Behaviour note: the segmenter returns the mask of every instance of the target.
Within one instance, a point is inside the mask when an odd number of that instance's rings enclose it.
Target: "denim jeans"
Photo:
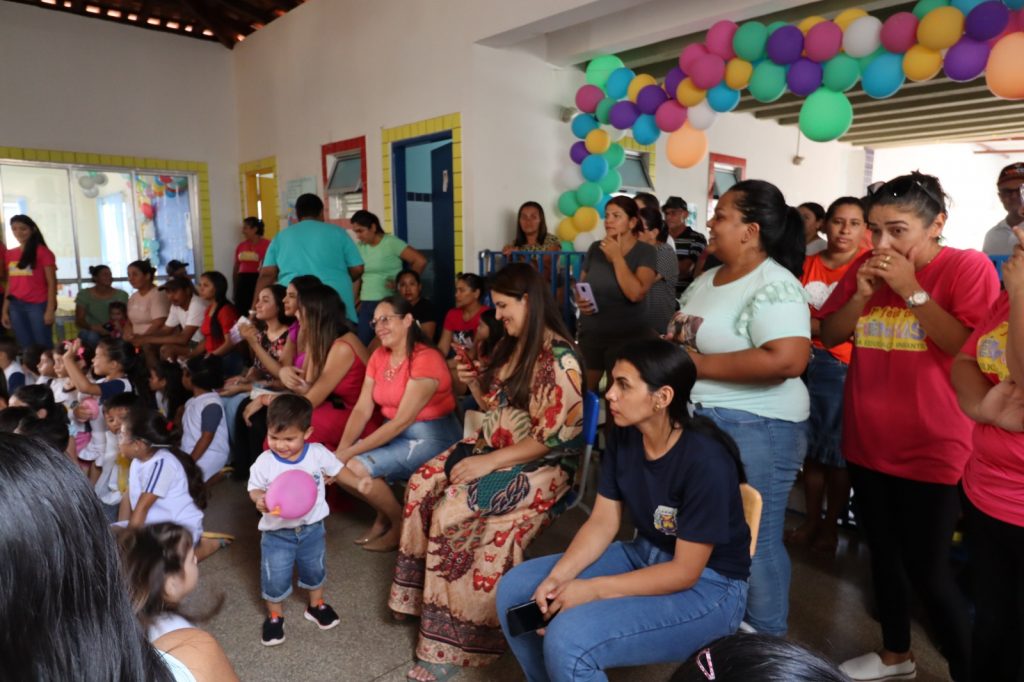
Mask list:
[[[389,483],[407,480],[425,463],[448,449],[462,438],[463,430],[456,417],[453,413],[435,420],[415,422],[388,443],[355,457],[367,470],[372,478],[385,478]]]
[[[791,564],[783,542],[785,515],[790,492],[807,451],[807,421],[795,422],[766,418],[745,411],[722,408],[699,408],[698,413],[713,420],[715,424],[733,438],[739,448],[748,481],[762,496],[763,506],[756,549],[752,562],[746,621],[759,632],[779,636],[785,636],[787,625]]]
[[[506,612],[511,607],[531,600],[533,593],[562,555],[558,554],[528,561],[514,568],[498,582],[497,607],[499,620],[513,652],[530,682],[588,682],[608,679],[604,671],[611,668],[686,660],[707,643],[736,631],[742,619],[747,590],[747,582],[727,578],[706,567],[696,584],[688,589],[668,595],[627,597],[594,601],[555,615],[548,625],[544,636],[528,633],[515,637],[509,637]],[[629,542],[615,542],[592,564],[577,576],[582,579],[621,574],[672,560],[672,556],[643,538]]]
[[[375,335],[375,329],[371,323],[379,301],[361,301],[358,307],[358,325],[357,334],[364,345],[369,345]]]
[[[82,342],[85,345],[90,348],[95,348],[103,337],[97,332],[89,330],[79,330],[78,337]]]
[[[48,349],[53,347],[53,333],[52,326],[44,323],[46,303],[30,303],[9,297],[9,315],[12,327],[19,345],[23,348],[32,344],[38,344]]]
[[[273,531],[263,531],[261,542],[261,590],[263,599],[277,604],[291,595],[293,569],[298,568],[298,586],[309,590],[318,589],[324,584],[326,576],[324,524],[322,520],[317,523]]]
[[[846,464],[841,452],[842,416],[844,387],[848,366],[826,350],[814,347],[812,359],[807,368],[807,383],[810,401],[809,437],[808,458],[829,467],[844,468]]]

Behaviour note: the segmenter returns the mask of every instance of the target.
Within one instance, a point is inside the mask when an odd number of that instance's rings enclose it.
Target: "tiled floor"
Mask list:
[[[207,529],[235,533],[238,541],[201,564],[200,589],[189,603],[198,611],[218,592],[226,597],[223,609],[204,626],[221,642],[241,679],[249,681],[320,680],[402,682],[411,663],[416,625],[392,621],[385,607],[386,597],[395,555],[365,552],[351,543],[372,520],[366,510],[328,518],[328,567],[327,598],[343,618],[340,626],[323,633],[302,617],[304,595],[297,590],[286,603],[286,642],[278,647],[263,648],[259,636],[263,615],[259,594],[257,514],[239,482],[224,482],[215,489],[205,524]],[[879,630],[866,609],[867,570],[866,547],[844,534],[837,558],[824,558],[805,550],[794,551],[789,637],[840,661],[879,646]],[[577,509],[560,518],[531,548],[534,557],[563,550],[585,516]],[[947,680],[944,663],[920,629],[915,625],[914,646],[921,682]],[[524,679],[513,658],[507,655],[488,668],[469,670],[458,678],[462,682],[510,682]],[[612,671],[612,681],[660,682],[669,679],[673,665]]]

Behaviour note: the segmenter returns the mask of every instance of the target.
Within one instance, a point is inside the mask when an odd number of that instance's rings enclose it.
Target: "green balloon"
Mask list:
[[[598,104],[595,111],[595,115],[599,122],[603,124],[608,124],[610,121],[609,117],[611,108],[618,102],[614,98],[606,97]]]
[[[613,71],[624,66],[623,60],[614,55],[600,55],[592,60],[586,67],[585,78],[587,82],[597,86],[603,88],[609,77]]]
[[[853,118],[853,110],[852,105],[846,95],[823,87],[808,96],[801,107],[799,115],[799,129],[809,139],[819,142],[825,142],[838,139],[850,128]]]
[[[768,36],[768,30],[763,23],[756,21],[750,21],[741,25],[736,31],[733,38],[733,47],[738,57],[750,62],[754,62],[763,58],[765,54],[765,46]]]
[[[625,160],[625,151],[621,144],[613,143],[603,155],[606,160],[608,161],[609,169],[616,169],[622,166]]]
[[[926,15],[933,10],[940,7],[950,6],[950,0],[919,0],[911,12],[920,20]]]
[[[601,185],[595,182],[583,182],[576,192],[576,199],[581,206],[589,206],[594,207],[600,202],[603,192]]]
[[[840,54],[825,63],[823,81],[826,88],[838,92],[845,92],[852,88],[860,78],[860,68],[858,60],[845,54]]]
[[[602,189],[604,194],[611,194],[618,191],[622,186],[622,177],[619,171],[612,169],[611,168],[600,181],[599,184]]]
[[[768,25],[767,28],[769,38],[774,32],[780,28],[788,25],[788,22],[782,21],[775,21]]]
[[[859,67],[862,73],[866,69],[869,64],[874,61],[876,57],[886,53],[884,46],[879,46],[872,54],[859,58],[858,61]]]
[[[786,90],[786,68],[766,59],[755,67],[749,85],[749,91],[754,98],[761,102],[768,103],[779,99]]]
[[[573,216],[580,206],[575,191],[570,190],[561,194],[558,200],[558,208],[561,213],[569,217]]]

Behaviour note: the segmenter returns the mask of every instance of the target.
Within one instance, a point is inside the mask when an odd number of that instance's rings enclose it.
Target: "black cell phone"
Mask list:
[[[545,626],[546,622],[543,614],[535,601],[530,601],[509,608],[506,613],[509,631],[510,636],[519,636],[525,633],[534,631]]]

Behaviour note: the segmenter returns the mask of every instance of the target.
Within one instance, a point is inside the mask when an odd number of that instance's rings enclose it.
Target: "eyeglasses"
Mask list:
[[[387,322],[392,319],[401,319],[402,315],[392,314],[390,315],[384,315],[377,318],[371,319],[370,324],[372,328],[376,327]]]
[[[945,212],[945,203],[938,197],[924,184],[912,176],[904,176],[882,184],[871,193],[872,198],[887,196],[899,199],[903,197],[915,189],[923,193],[926,197],[932,201],[941,212]]]

